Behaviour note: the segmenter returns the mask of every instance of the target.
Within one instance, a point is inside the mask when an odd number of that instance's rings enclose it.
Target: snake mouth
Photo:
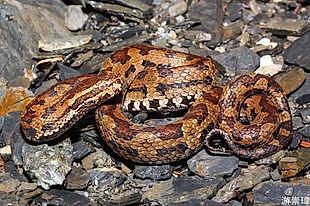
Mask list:
[[[163,112],[125,112],[125,114],[132,123],[138,124],[142,124],[150,127],[169,124],[178,120],[182,118],[188,111],[188,109],[182,109],[182,110]]]
[[[232,150],[228,149],[230,148],[226,141],[224,140],[229,136],[222,130],[218,129],[214,129],[210,131],[210,132],[207,136],[205,141],[205,145],[207,148],[209,153],[216,155],[222,155],[229,156],[232,154]]]

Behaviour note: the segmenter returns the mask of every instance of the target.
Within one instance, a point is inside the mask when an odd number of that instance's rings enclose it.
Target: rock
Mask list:
[[[117,196],[113,196],[108,200],[99,200],[99,205],[117,205],[122,206],[133,205],[137,205],[141,204],[142,194],[139,192],[132,190],[125,190]]]
[[[298,89],[303,83],[306,79],[306,77],[305,73],[303,69],[299,67],[293,67],[293,68],[287,71],[274,76],[274,79],[279,83],[285,94],[289,94]]]
[[[303,138],[303,135],[297,132],[295,132],[294,131],[292,140],[289,146],[289,149],[297,149],[299,146]]]
[[[179,0],[175,1],[168,9],[168,12],[170,17],[174,17],[184,14],[187,10],[187,3],[185,1],[181,0]]]
[[[310,88],[310,74],[306,72],[305,73],[306,79],[299,89],[294,92],[289,96],[289,100],[292,102],[296,103],[299,108],[304,108],[304,109],[309,107],[310,105],[310,93],[308,88]]]
[[[201,23],[201,25],[193,28],[196,29],[201,30],[208,33],[212,35],[212,40],[208,42],[207,41],[207,45],[215,46],[220,43],[221,43],[223,34],[223,29],[222,24],[224,17],[223,9],[222,0],[206,0],[200,1],[196,0],[191,2],[188,13],[189,17],[193,19],[199,19]]]
[[[239,21],[232,23],[228,25],[223,28],[224,30],[223,37],[223,41],[225,41],[237,38],[242,32],[243,26],[244,28],[244,23],[242,21]]]
[[[219,190],[215,197],[211,199],[215,201],[217,201],[215,202],[225,203],[235,197],[242,192],[249,189],[253,187],[261,182],[270,178],[270,175],[267,167],[263,166],[259,166],[254,169],[251,170],[247,173],[241,175],[232,180]]]
[[[87,170],[91,169],[95,167],[102,168],[107,168],[112,167],[117,165],[117,164],[111,157],[111,156],[106,153],[102,150],[97,150],[96,152],[89,155],[85,157],[82,161],[83,168]]]
[[[310,168],[310,152],[309,148],[300,148],[299,150],[293,151],[290,155],[290,156],[282,158],[279,163],[279,170],[280,170],[283,177],[285,178],[292,177],[299,173],[300,171],[304,171]]]
[[[297,130],[302,128],[304,125],[301,117],[299,116],[293,116],[292,120],[293,122],[293,130]]]
[[[89,205],[89,201],[88,198],[82,195],[78,194],[74,192],[64,190],[56,189],[51,189],[50,191],[46,191],[40,196],[34,199],[34,202],[41,205],[68,205],[83,206],[87,206]]]
[[[16,195],[11,194],[4,192],[0,192],[0,205],[7,206],[27,206],[29,205],[27,200]]]
[[[68,36],[60,38],[49,38],[41,39],[38,44],[39,49],[43,50],[44,51],[55,51],[60,50],[69,49],[81,46],[86,44],[89,43],[92,38],[92,35],[76,35],[74,36]]]
[[[277,181],[281,180],[282,177],[281,174],[280,174],[278,169],[276,169],[270,173],[271,179],[275,181]]]
[[[58,66],[59,72],[60,80],[64,80],[72,77],[80,76],[81,74],[80,72],[65,65],[61,63],[57,63],[57,68]]]
[[[202,150],[196,155],[187,161],[188,165],[190,171],[204,178],[212,177],[217,178],[221,178],[229,176],[231,176],[234,171],[238,168],[238,158],[237,158],[233,156],[212,156],[207,154],[205,150]]]
[[[199,205],[208,206],[228,206],[225,204],[217,203],[217,202],[207,199],[203,200],[194,199],[190,200],[181,202],[173,203],[169,203],[169,206],[178,206],[182,205],[187,206],[195,206]],[[240,205],[236,205],[234,206],[238,206]],[[230,203],[229,206],[231,206]]]
[[[277,64],[273,62],[273,58],[269,55],[265,55],[260,58],[260,67],[254,72],[260,74],[268,75],[272,76],[278,73],[282,70],[283,64],[283,59],[281,63]]]
[[[203,42],[210,41],[212,38],[211,34],[203,31],[201,30],[190,30],[186,32],[185,31],[184,36],[185,38],[193,42],[199,43]]]
[[[229,17],[230,21],[233,22],[241,18],[242,18],[242,13],[243,7],[241,3],[234,2],[230,2],[227,9],[225,14]]]
[[[198,203],[195,205],[201,205],[208,198],[214,195],[218,189],[223,183],[223,181],[219,179],[210,180],[205,180],[199,177],[195,176],[188,177],[182,176],[176,179],[171,179],[166,181],[162,181],[157,183],[144,194],[144,198],[146,198],[149,200],[156,200],[159,204],[164,205],[183,204],[188,205],[187,202],[193,202]]]
[[[35,145],[36,146],[28,145],[24,145],[22,149],[23,161],[23,165],[25,170],[36,183],[41,186],[45,189],[49,189],[53,185],[61,185],[64,181],[66,176],[71,169],[71,161],[73,147],[72,146],[69,139],[53,146],[48,146],[47,144]]]
[[[135,205],[141,201],[142,196],[139,189],[136,188],[140,187],[131,179],[122,172],[122,171],[115,168],[98,168],[89,170],[91,178],[91,184],[88,188],[88,195],[93,205],[131,205],[131,204]]]
[[[269,48],[273,49],[278,46],[278,43],[277,42],[273,42],[268,38],[264,38],[260,39],[257,43],[256,41],[256,45],[262,45],[267,47],[271,47]]]
[[[299,166],[297,164],[297,159],[293,157],[285,157],[281,159],[279,163],[279,170],[280,170],[283,177],[285,178],[294,176],[298,173],[299,169]]]
[[[0,76],[6,78],[9,82],[13,82],[25,75],[25,68],[31,68],[32,61],[31,58],[37,54],[37,47],[38,39],[42,36],[67,35],[70,33],[66,28],[64,22],[64,14],[66,6],[62,1],[52,0],[48,3],[39,3],[35,1],[18,1],[4,0],[1,5],[1,10],[3,15],[0,16],[0,22],[1,28],[6,28],[0,30],[1,41],[0,44]]]
[[[278,21],[273,21],[267,22],[266,27],[267,31],[272,33],[275,35],[295,36],[301,36],[306,32],[309,30],[310,26],[309,22],[305,20],[297,19],[286,19],[283,21],[284,20]]]
[[[273,56],[278,54],[282,52],[284,44],[284,40],[280,40],[276,39],[277,40],[272,40],[268,38],[263,38],[256,42],[256,46],[251,49],[261,56],[266,55],[271,55]]]
[[[97,168],[95,169],[91,169],[87,171],[89,172],[91,179],[91,184],[92,188],[88,188],[91,190],[98,191],[106,191],[111,190],[116,187],[124,183],[127,178],[121,171],[115,168]]]
[[[133,171],[133,172],[135,176],[141,179],[161,180],[168,179],[172,176],[173,167],[170,165],[149,166],[136,165]]]
[[[301,67],[302,67],[308,71],[310,71],[310,56],[309,58],[310,52],[309,54],[308,49],[310,46],[310,32],[308,32],[294,42],[284,51],[283,56],[285,61],[289,63],[297,65]]]
[[[253,71],[259,67],[260,58],[257,54],[246,47],[238,47],[240,48],[233,49],[228,52],[222,54],[212,55],[211,56],[220,63],[228,70],[228,74],[234,76],[235,76],[247,73]]]
[[[7,174],[5,174],[0,176],[0,192],[12,193],[18,190],[16,189],[22,184],[16,179],[12,178]]]
[[[71,67],[80,67],[83,63],[88,61],[92,59],[95,55],[93,51],[91,51],[93,50],[89,51],[85,53],[78,55],[78,56],[71,65]]]
[[[79,160],[83,158],[89,154],[95,151],[95,149],[88,144],[82,141],[78,141],[78,142],[73,143],[73,150],[72,157],[73,161]]]
[[[4,145],[9,146],[12,151],[13,156],[8,156],[6,160],[8,159],[12,159],[13,160],[15,165],[20,167],[23,163],[22,162],[22,146],[26,144],[20,129],[20,112],[11,112],[4,116],[3,123],[3,124],[0,130],[0,142]]]
[[[83,169],[80,167],[77,168],[75,167],[74,166],[69,174],[66,179],[66,184],[65,182],[66,189],[73,190],[78,190],[87,188],[88,185],[90,181],[90,176],[87,171]]]
[[[268,165],[274,164],[278,162],[279,162],[279,161],[283,156],[284,158],[285,152],[282,150],[280,150],[280,151],[268,157],[255,161],[256,164],[259,165],[263,165],[261,164]]]
[[[37,189],[37,184],[35,183],[24,182],[14,178],[9,174],[7,173],[3,173],[5,174],[0,174],[0,192],[2,192],[14,194],[24,198],[25,194],[31,193],[33,191]],[[30,197],[32,196],[27,195],[26,196]]]
[[[2,162],[3,160],[2,158],[6,159],[10,159],[10,158],[12,154],[12,149],[10,145],[6,145],[6,146],[0,148],[0,155]]]
[[[233,206],[242,206],[243,204],[242,203],[235,200],[232,200],[230,201],[226,204],[224,205]]]
[[[254,202],[254,205],[305,205],[309,204],[309,195],[310,187],[309,185],[289,183],[283,182],[276,182],[269,181],[258,184],[253,190]]]
[[[98,12],[108,13],[113,15],[117,15],[121,16],[126,19],[130,19],[130,20],[138,22],[140,18],[141,19],[144,19],[147,14],[147,12],[143,12],[140,10],[136,9],[132,9],[128,7],[117,4],[113,4],[108,2],[104,3],[95,1],[87,1],[87,4],[94,9],[100,11]],[[142,2],[138,1],[139,2],[142,4]],[[139,5],[139,4],[140,3],[136,4]]]
[[[23,182],[22,181],[20,185],[17,189],[17,190],[19,194],[21,193],[25,193],[25,195],[30,196],[27,194],[30,194],[28,193],[37,189],[37,184],[35,183]]]
[[[52,86],[56,84],[57,83],[58,83],[56,79],[51,79],[47,81],[45,81],[43,82],[40,87],[38,87],[35,91],[35,95],[39,95],[40,94],[51,87]]]
[[[305,125],[304,127],[298,130],[298,133],[302,134],[304,137],[309,138],[310,138],[310,125]],[[307,113],[303,115],[303,119],[304,123],[309,123],[310,116],[308,116],[310,112],[309,113],[309,109],[305,110],[302,111],[305,113]]]
[[[88,14],[87,16],[82,10],[82,6],[78,5],[69,5],[65,14],[65,21],[66,25],[69,30],[74,31],[80,30],[84,27],[83,26],[88,18]]]
[[[302,147],[306,148],[310,148],[310,140],[301,140],[300,145]]]

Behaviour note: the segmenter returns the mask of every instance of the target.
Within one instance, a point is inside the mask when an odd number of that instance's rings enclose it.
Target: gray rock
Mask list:
[[[228,202],[229,203],[225,205],[234,206],[242,206],[243,204],[242,203],[235,200],[232,200]]]
[[[115,168],[95,168],[97,169],[92,169],[88,171],[90,175],[92,188],[97,191],[108,191],[124,183],[127,178],[124,173],[123,173]]]
[[[276,169],[270,173],[272,180],[277,181],[281,179],[282,178],[281,174],[280,174],[278,169]]]
[[[292,140],[289,146],[290,149],[297,149],[299,147],[300,143],[303,138],[303,135],[297,132],[295,132],[294,131]]]
[[[306,76],[305,81],[299,89],[290,95],[289,99],[292,101],[296,102],[299,106],[302,106],[310,104],[310,95],[309,91],[310,85],[310,75],[309,73],[305,73]]]
[[[206,153],[206,151],[202,150],[196,155],[192,158],[188,160],[188,166],[190,171],[200,176],[200,177],[207,178],[211,176],[211,177],[220,178],[228,176],[231,176],[234,171],[238,168],[238,158],[237,158],[233,156],[212,156]]]
[[[173,167],[170,165],[149,166],[145,166],[137,165],[133,171],[134,175],[139,178],[142,179],[143,179],[162,180],[170,178],[172,175]]]
[[[82,10],[82,6],[78,5],[69,5],[65,14],[65,22],[68,29],[72,31],[76,31],[82,29],[83,27],[83,26],[88,18],[88,14],[87,16]]]
[[[119,206],[126,205],[135,205],[141,201],[142,195],[138,187],[136,183],[122,172],[122,171],[115,168],[97,168],[89,170],[91,178],[91,185],[87,188],[88,195],[93,205],[121,205]]]
[[[284,51],[283,56],[285,61],[289,63],[297,65],[304,68],[309,71],[310,69],[310,55],[309,51],[310,45],[310,32],[308,32],[294,42]]]
[[[307,125],[303,127],[303,128],[299,130],[297,131],[305,137],[310,138],[310,125]]]
[[[80,76],[81,74],[80,72],[65,65],[61,63],[57,63],[57,66],[59,70],[59,75],[61,80],[63,80],[73,77]]]
[[[272,155],[262,159],[260,159],[254,162],[258,165],[263,165],[261,164],[266,165],[274,164],[278,162],[279,162],[280,159],[284,157],[285,153],[283,150],[280,150],[280,151]]]
[[[299,116],[295,116],[292,118],[293,124],[293,129],[296,130],[302,128],[304,125],[301,117]]]
[[[0,205],[6,206],[10,205],[15,206],[25,206],[29,205],[27,200],[16,195],[7,193],[5,192],[0,192]]]
[[[207,199],[203,200],[194,199],[190,200],[187,200],[175,203],[168,203],[170,204],[166,206],[195,206],[199,205],[208,206],[228,206],[225,204],[217,203],[217,202]]]
[[[184,14],[187,10],[187,4],[186,2],[182,0],[177,0],[179,1],[175,1],[168,9],[168,10],[170,17],[173,17]]]
[[[69,174],[66,179],[66,184],[65,182],[66,189],[72,190],[77,189],[85,189],[88,185],[90,181],[90,176],[88,172],[82,168],[80,167],[77,168],[75,167],[74,166]]]
[[[309,124],[310,122],[310,108],[308,105],[306,108],[302,108],[297,111],[300,113],[300,114],[302,118],[302,122],[305,124]]]
[[[224,27],[223,41],[225,41],[225,42],[230,40],[235,39],[242,33],[242,30],[244,26],[244,22],[242,21],[237,21],[235,22],[234,22]]]
[[[95,149],[88,144],[84,142],[80,141],[79,142],[73,143],[73,150],[72,157],[73,161],[79,160],[91,153],[95,151]]]
[[[54,38],[56,37],[41,39],[38,43],[38,47],[44,51],[52,52],[53,51],[61,50],[70,49],[82,46],[87,44],[91,41],[92,37],[92,35],[88,35],[87,34],[83,35],[74,35],[68,36],[70,35]]]
[[[48,89],[52,86],[58,83],[56,79],[52,79],[45,81],[41,84],[42,85],[35,90],[35,95],[41,94],[43,92]]]
[[[120,206],[135,205],[139,205],[140,202],[141,204],[142,195],[141,193],[134,190],[125,190],[125,191],[116,196],[115,195],[108,200],[99,200],[99,205],[116,205]]]
[[[235,197],[242,192],[249,189],[253,188],[253,187],[261,182],[270,178],[270,176],[268,168],[262,165],[263,166],[256,167],[255,169],[251,169],[249,172],[239,176],[232,180],[219,190],[215,197],[211,199],[217,202],[225,203]]]
[[[284,20],[276,21],[271,21],[267,22],[266,27],[267,31],[272,33],[276,35],[297,36],[301,36],[302,35],[309,30],[310,26],[309,22],[307,20],[297,19],[288,19]]]
[[[119,4],[125,5],[130,8],[135,8],[140,10],[146,13],[151,9],[151,1],[139,0],[118,0],[115,2],[121,3]],[[89,1],[91,0],[86,0]]]
[[[39,203],[41,205],[66,205],[83,206],[87,206],[89,205],[89,201],[88,198],[83,195],[81,195],[77,193],[69,191],[57,189],[52,189],[49,191],[44,192],[41,196],[35,199],[35,202]]]
[[[33,191],[37,189],[37,184],[35,183],[31,183],[23,181],[21,181],[12,177],[11,175],[7,173],[2,173],[4,174],[0,174],[0,192],[2,192],[14,194],[18,194],[19,196],[23,196],[23,194],[32,192]]]
[[[214,55],[212,55],[212,57],[224,66],[227,70],[229,75],[234,76],[241,75],[246,73],[251,72],[258,68],[260,63],[260,57],[254,52],[248,48],[246,47],[238,47],[240,48],[233,49],[228,52],[220,54]]]
[[[3,124],[1,129],[0,130],[0,140],[3,146],[4,145],[8,145],[11,147],[13,156],[7,157],[10,158],[14,161],[14,164],[19,166],[22,165],[22,148],[26,143],[22,135],[20,128],[20,112],[12,112],[3,116]]]
[[[84,169],[88,170],[96,167],[97,168],[106,168],[115,167],[120,164],[119,163],[113,160],[111,156],[102,150],[98,150],[95,152],[90,154],[84,158],[82,160],[82,164]]]
[[[310,186],[305,184],[290,183],[284,182],[278,182],[268,181],[259,184],[253,189],[254,203],[254,205],[307,205],[306,202],[307,200],[309,205],[309,196]]]
[[[17,179],[11,178],[8,174],[4,174],[0,176],[0,192],[12,193],[16,191],[17,191],[17,189],[21,184]]]
[[[181,204],[188,205],[187,202],[193,202],[198,203],[195,205],[199,205],[203,204],[206,199],[214,195],[218,189],[223,183],[222,179],[206,180],[196,176],[186,177],[187,176],[182,176],[176,179],[171,179],[166,181],[162,181],[157,183],[145,193],[144,192],[144,197],[151,201],[155,200],[162,205],[166,205]]]
[[[113,4],[109,2],[103,3],[104,2],[91,1],[87,1],[87,4],[94,9],[99,11],[102,12],[117,15],[124,17],[133,21],[139,21],[139,19],[144,19],[146,14],[147,14],[145,11],[145,13],[140,10],[136,9],[132,9],[128,7],[120,5],[121,4]]]
[[[221,43],[223,35],[223,28],[222,23],[224,18],[223,5],[222,0],[206,0],[200,1],[196,0],[191,2],[191,4],[189,8],[188,14],[190,18],[195,19],[199,19],[201,23],[202,24],[194,28],[200,30],[201,30],[211,34],[212,38],[212,40],[207,42],[207,45],[214,46],[220,43]]]
[[[37,45],[39,38],[43,36],[64,35],[69,33],[65,26],[63,19],[66,6],[62,1],[52,0],[47,3],[39,3],[36,1],[13,1],[5,0],[0,7],[1,11],[0,20],[0,27],[5,29],[0,30],[1,41],[0,42],[0,75],[6,78],[10,82],[23,76],[25,68],[31,68],[32,63],[31,58],[37,54]]]
[[[305,80],[306,79],[306,75],[303,69],[299,67],[293,67],[293,68],[287,71],[279,73],[279,74],[273,77],[275,81],[276,80],[279,83],[285,94],[291,94],[291,93],[299,88]]]
[[[243,7],[241,3],[231,2],[228,7],[226,11],[227,16],[229,17],[230,21],[234,22],[235,21],[238,19],[242,18],[242,13],[241,15]]]
[[[25,170],[36,183],[41,186],[45,189],[49,189],[53,185],[61,185],[64,181],[66,176],[71,169],[71,160],[72,152],[73,148],[69,139],[68,139],[56,145],[52,146],[48,146],[47,144],[37,145],[24,145],[22,149],[23,165]]]

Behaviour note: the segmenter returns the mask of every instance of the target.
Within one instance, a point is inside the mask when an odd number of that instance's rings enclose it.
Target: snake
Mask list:
[[[292,137],[292,117],[286,96],[278,83],[269,76],[253,73],[244,74],[224,85],[220,85],[218,81],[222,66],[210,56],[205,57],[144,44],[139,44],[122,48],[103,61],[102,66],[98,74],[88,74],[70,78],[59,82],[33,99],[21,113],[21,125],[25,138],[34,142],[47,142],[55,139],[64,133],[90,111],[96,110],[96,121],[101,135],[108,146],[118,155],[130,161],[145,164],[163,164],[175,162],[185,159],[193,155],[203,147],[207,148],[211,151],[225,151],[246,160],[254,160],[270,156],[288,145]],[[151,125],[133,123],[124,112],[149,112],[158,113],[177,112],[186,110],[184,115],[168,123]],[[223,147],[219,148],[212,144],[216,135],[223,143]],[[249,120],[247,123],[240,120],[245,116]]]

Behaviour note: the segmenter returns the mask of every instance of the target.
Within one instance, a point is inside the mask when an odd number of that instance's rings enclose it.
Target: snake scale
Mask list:
[[[220,135],[225,144],[225,150],[244,159],[259,159],[270,155],[282,149],[291,141],[292,125],[291,115],[287,100],[280,86],[270,77],[252,73],[241,76],[224,86],[217,86],[218,63],[210,57],[204,57],[146,45],[134,45],[122,49],[114,53],[104,61],[99,74],[90,74],[71,78],[58,83],[42,93],[32,100],[21,114],[21,126],[26,138],[36,142],[44,142],[54,139],[62,134],[71,127],[89,111],[96,108],[96,118],[100,132],[108,146],[121,156],[129,160],[140,163],[155,164],[169,163],[183,159],[193,154],[205,145],[211,150],[220,150],[211,145],[213,136]],[[152,126],[134,123],[129,120],[123,111],[146,111],[161,112],[178,110],[188,108],[187,112],[182,118],[167,124]],[[241,121],[241,111],[253,118],[248,124]],[[113,97],[114,101],[107,101]]]

